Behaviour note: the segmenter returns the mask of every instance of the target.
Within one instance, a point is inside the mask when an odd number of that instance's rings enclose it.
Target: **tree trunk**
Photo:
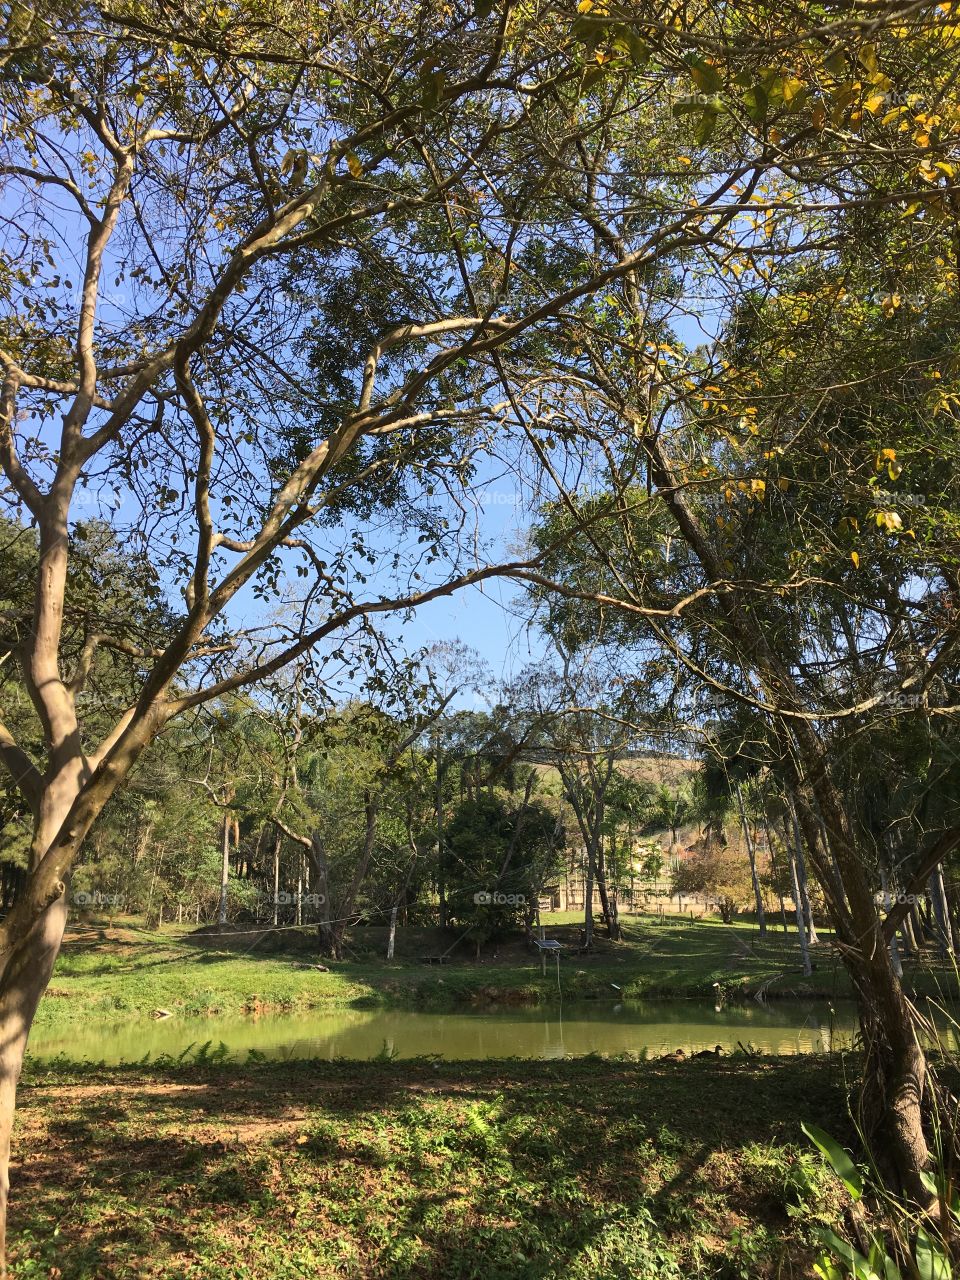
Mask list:
[[[435,813],[437,848],[437,887],[439,907],[439,926],[442,931],[447,928],[447,913],[443,835],[443,771],[439,728],[435,735]]]
[[[29,1034],[39,1002],[49,982],[60,947],[67,916],[66,895],[48,907],[27,935],[12,950],[0,981],[0,1259],[5,1258],[6,1222],[9,1187],[10,1142],[16,1102],[16,1091]]]
[[[394,959],[395,942],[397,921],[398,908],[395,904],[391,909],[388,942],[386,957],[388,961]]]
[[[350,918],[353,914],[358,896],[369,871],[376,845],[377,825],[379,813],[379,804],[369,790],[364,795],[365,832],[363,849],[353,877],[337,908],[338,920],[331,926],[337,938],[337,951],[342,949],[343,940]]]
[[[273,890],[272,923],[275,928],[278,924],[279,893],[280,879],[280,857],[282,845],[282,834],[278,828],[275,837],[273,852]]]
[[[221,929],[225,926],[227,919],[228,889],[230,862],[230,845],[231,823],[229,812],[225,810],[222,827],[222,843],[221,876],[218,917],[218,924]]]
[[[592,948],[593,938],[593,903],[594,881],[594,855],[592,849],[588,847],[587,852],[587,865],[584,888],[584,948]]]
[[[13,934],[0,977],[0,1273],[6,1274],[6,1229],[9,1192],[9,1166],[11,1137],[15,1111],[17,1087],[30,1031],[40,1000],[50,980],[61,945],[67,917],[69,876],[68,872],[63,878],[62,890],[20,936]],[[31,871],[36,869],[55,840],[77,794],[73,778],[61,778],[49,784],[40,798],[31,847]],[[8,926],[13,923],[13,915],[7,917]]]
[[[607,888],[607,870],[604,866],[603,847],[600,847],[599,853],[596,859],[596,888],[600,901],[600,909],[603,915],[603,922],[607,927],[607,934],[611,942],[620,942],[620,922],[617,918],[617,909]]]
[[[930,1198],[919,1176],[929,1164],[929,1152],[923,1129],[922,1106],[928,1087],[926,1060],[888,948],[879,940],[873,956],[849,957],[846,964],[856,984],[866,1056],[859,1112],[867,1140],[886,1182],[913,1204],[926,1205]]]
[[[612,908],[606,882],[605,859],[602,837],[598,832],[597,836],[596,871],[596,882],[605,924],[611,941],[620,941],[620,930],[615,906]]]
[[[912,941],[912,949],[915,953],[919,953],[923,945],[923,934],[922,919],[918,904],[915,900],[911,905],[905,923],[909,921],[909,930]]]
[[[800,828],[793,802],[789,800],[789,807],[791,816],[794,838],[794,851],[801,896],[803,901],[803,908],[804,920],[810,945],[816,945],[818,940],[809,893],[806,865]]]
[[[340,939],[331,922],[330,890],[328,861],[325,850],[319,838],[315,834],[311,842],[311,859],[315,870],[320,917],[317,928],[320,953],[336,960],[341,959],[340,948]]]
[[[750,866],[752,883],[755,900],[759,934],[761,939],[766,939],[766,921],[756,864],[756,858],[754,845],[750,831],[741,787],[738,781],[735,789]]]
[[[915,1205],[926,1206],[931,1199],[920,1178],[929,1165],[929,1151],[923,1129],[923,1103],[929,1087],[925,1055],[883,931],[881,918],[866,870],[869,860],[848,828],[841,797],[828,772],[829,762],[822,756],[820,744],[808,729],[802,736],[806,770],[817,795],[817,807],[797,805],[802,825],[809,835],[822,822],[823,852],[818,845],[815,867],[827,894],[843,960],[856,991],[865,1055],[858,1116],[865,1138],[888,1187]],[[842,899],[835,898],[834,870],[844,891]],[[808,849],[815,847],[816,841],[807,840]]]
[[[930,894],[936,926],[937,941],[943,958],[948,959],[954,955],[954,945],[945,888],[942,862],[930,875]]]
[[[804,976],[811,976],[812,968],[809,951],[807,934],[803,914],[799,876],[795,854],[788,845],[787,851],[791,875],[793,895],[795,904],[796,920],[802,960]]]

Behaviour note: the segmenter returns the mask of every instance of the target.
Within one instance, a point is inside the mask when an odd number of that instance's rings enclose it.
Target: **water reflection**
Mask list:
[[[592,1053],[657,1055],[681,1049],[688,1054],[719,1046],[729,1054],[741,1044],[769,1054],[788,1055],[849,1047],[857,1021],[851,1002],[776,1002],[716,1008],[710,1002],[660,1001],[647,1003],[571,1004],[530,1009],[504,1009],[434,1013],[394,1010],[344,1010],[255,1017],[192,1018],[81,1025],[68,1030],[36,1028],[29,1050],[34,1060],[58,1056],[114,1063],[183,1052],[188,1046],[223,1042],[231,1053],[242,1057],[251,1049],[271,1058],[369,1059],[383,1053],[404,1058],[433,1054],[449,1060],[516,1057],[547,1060]]]

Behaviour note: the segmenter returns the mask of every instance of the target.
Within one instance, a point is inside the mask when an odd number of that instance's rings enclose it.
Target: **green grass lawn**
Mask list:
[[[817,1224],[841,1224],[845,1194],[800,1133],[799,1119],[813,1120],[846,1142],[852,1141],[836,1058],[632,1063],[586,1058],[554,1063],[290,1063],[29,1073],[21,1090],[12,1185],[13,1276],[80,1280],[366,1278],[381,1280],[774,1280],[810,1276]]]
[[[383,958],[384,930],[356,929],[351,937],[351,959],[328,963],[328,973],[306,967],[316,960],[311,930],[260,936],[193,936],[186,928],[150,932],[126,921],[113,927],[78,927],[67,939],[37,1018],[42,1026],[87,1015],[103,1017],[144,1016],[159,1008],[190,1015],[385,1003],[409,1007],[438,1008],[489,1001],[537,1002],[557,999],[556,978],[552,961],[542,977],[539,959],[528,954],[520,938],[489,946],[480,963],[463,947],[443,966],[424,965],[421,956],[440,954],[450,942],[436,931],[412,930],[400,935],[397,959],[389,965]],[[848,983],[827,940],[816,949],[816,970],[809,979],[802,976],[794,936],[771,929],[764,944],[749,920],[728,926],[712,920],[629,918],[624,922],[625,941],[615,945],[600,938],[593,954],[576,954],[579,922],[562,916],[545,918],[546,933],[568,945],[560,965],[564,999],[609,996],[614,983],[622,998],[711,997],[717,983],[731,999],[763,989],[768,995],[841,996],[849,994]],[[908,974],[908,983],[921,991],[955,991],[955,976],[928,962]]]

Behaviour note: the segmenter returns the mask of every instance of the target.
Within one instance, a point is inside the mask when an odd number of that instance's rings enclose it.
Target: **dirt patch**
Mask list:
[[[117,954],[124,954],[128,948],[142,944],[144,938],[134,929],[117,926],[100,926],[79,921],[67,927],[63,943],[64,949],[95,947],[99,951]]]

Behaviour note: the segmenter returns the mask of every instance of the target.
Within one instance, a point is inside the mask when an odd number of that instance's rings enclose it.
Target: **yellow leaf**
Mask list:
[[[806,89],[804,82],[794,77],[786,77],[782,82],[782,90],[784,103],[789,106],[798,95]]]
[[[875,517],[876,523],[878,528],[885,528],[888,532],[892,532],[902,529],[902,520],[899,514],[894,511],[877,511]]]
[[[859,568],[860,560],[859,554],[855,551],[850,551],[850,557],[852,562],[855,568]]]
[[[361,162],[355,153],[348,151],[345,155],[345,157],[349,171],[354,178],[360,178],[363,173],[363,168]]]
[[[865,69],[871,73],[876,73],[878,69],[877,53],[875,47],[870,44],[866,44],[859,51],[859,60]]]

